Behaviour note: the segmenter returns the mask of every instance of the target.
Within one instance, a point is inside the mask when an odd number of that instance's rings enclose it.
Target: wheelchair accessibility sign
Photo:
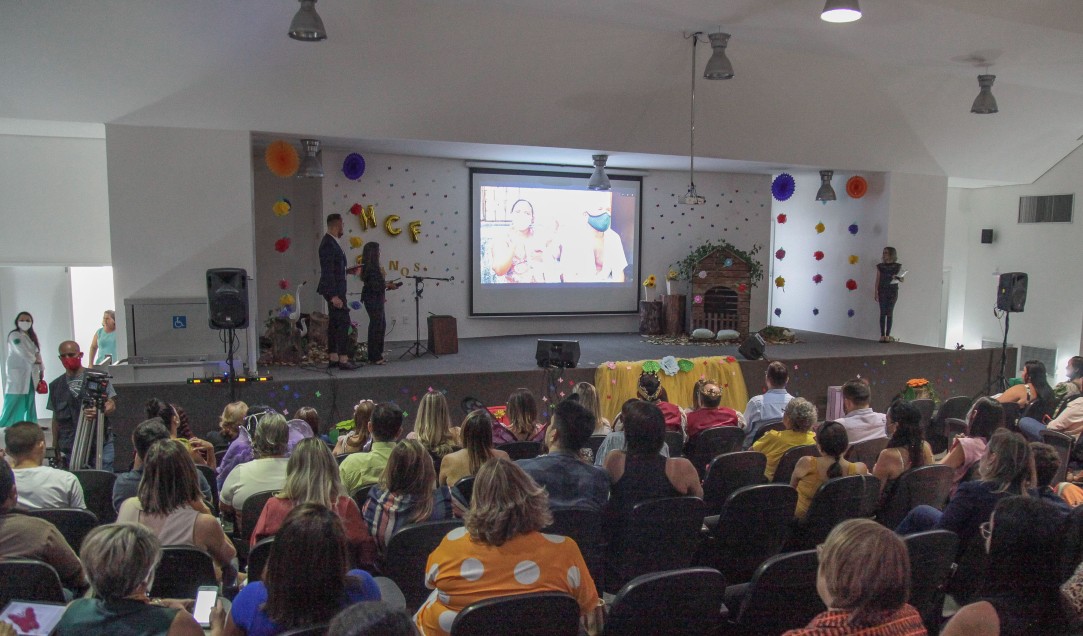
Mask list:
[[[172,325],[173,329],[186,329],[187,325],[187,317],[184,315],[174,315],[172,318]]]

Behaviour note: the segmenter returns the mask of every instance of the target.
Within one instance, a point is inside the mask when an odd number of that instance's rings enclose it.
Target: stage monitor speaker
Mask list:
[[[1027,296],[1028,274],[1019,272],[1002,273],[999,279],[996,305],[997,309],[1008,312],[1023,312]]]
[[[994,242],[993,231],[992,229],[981,229],[981,244],[991,244]]]
[[[206,271],[210,328],[222,330],[227,329],[242,329],[248,326],[248,307],[247,274],[243,268],[215,268]]]
[[[756,333],[747,338],[738,349],[739,354],[748,360],[756,360],[760,359],[764,356],[766,343],[760,335]]]
[[[536,358],[538,366],[545,368],[549,367],[572,368],[576,367],[580,358],[580,346],[578,341],[570,340],[544,340],[540,339],[537,341]]]

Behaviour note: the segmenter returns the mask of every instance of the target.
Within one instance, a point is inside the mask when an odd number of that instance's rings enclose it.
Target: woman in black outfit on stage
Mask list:
[[[882,262],[877,265],[877,278],[874,298],[878,301],[880,308],[880,329],[881,333],[880,342],[892,342],[891,333],[894,307],[898,297],[898,289],[902,279],[899,275],[901,267],[897,260],[896,248],[888,246],[883,249]]]
[[[386,325],[384,305],[386,301],[385,291],[399,288],[402,283],[387,283],[380,265],[380,245],[375,242],[368,242],[363,246],[361,266],[361,276],[363,284],[362,301],[369,317],[367,340],[368,361],[373,364],[382,365],[386,363],[383,354]]]

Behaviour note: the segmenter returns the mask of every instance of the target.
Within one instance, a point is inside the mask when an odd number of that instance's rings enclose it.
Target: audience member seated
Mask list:
[[[768,481],[772,481],[776,469],[783,454],[792,447],[809,445],[816,443],[816,436],[811,430],[817,421],[817,409],[813,404],[803,398],[794,398],[786,405],[783,415],[784,430],[776,430],[768,431],[752,445],[752,450],[760,452],[767,456],[765,475]]]
[[[616,450],[608,454],[604,467],[611,483],[611,497],[606,512],[610,529],[622,524],[636,504],[652,499],[688,495],[702,497],[703,492],[695,467],[685,458],[666,458],[660,454],[666,429],[664,416],[656,405],[646,401],[637,401],[630,404],[622,411],[627,450]]]
[[[384,601],[366,601],[351,605],[342,611],[331,621],[327,634],[331,636],[416,636],[418,632],[408,612],[403,608],[396,608]]]
[[[116,523],[97,527],[89,533],[83,543],[80,554],[86,566],[91,588],[87,597],[78,599],[69,604],[55,631],[56,636],[113,636],[119,634],[158,634],[170,636],[201,636],[205,632],[186,609],[191,600],[169,599],[153,599],[148,596],[161,556],[161,544],[154,534],[141,525],[132,523]],[[209,633],[215,636],[222,635],[226,612],[218,604],[211,612],[211,626]]]
[[[234,600],[226,623],[225,634],[229,636],[271,636],[287,630],[328,622],[342,609],[357,602],[381,599],[379,588],[369,574],[362,570],[349,570],[346,536],[340,518],[331,510],[317,504],[307,503],[298,505],[288,514],[272,545],[263,578],[244,587]]]
[[[222,489],[225,481],[232,469],[238,465],[251,461],[254,457],[252,447],[251,434],[256,428],[263,415],[275,413],[269,406],[258,405],[249,407],[243,423],[238,429],[236,438],[231,442],[216,470],[218,488]]]
[[[699,406],[695,409],[686,413],[685,434],[687,438],[685,445],[689,450],[682,454],[688,455],[695,446],[699,434],[708,429],[727,426],[741,426],[743,416],[733,409],[721,405],[722,389],[715,381],[707,381],[701,386],[699,394]]]
[[[171,438],[180,442],[191,455],[194,461],[198,464],[208,465],[212,468],[216,467],[213,447],[209,442],[195,437],[191,431],[186,414],[179,406],[167,403],[157,398],[151,398],[145,405],[145,419],[159,418],[169,430]]]
[[[584,617],[592,617],[599,608],[599,600],[593,580],[576,543],[570,539],[542,534],[538,531],[550,524],[552,520],[545,492],[515,463],[498,458],[487,462],[477,473],[470,509],[465,518],[465,527],[452,530],[429,556],[426,567],[426,586],[435,590],[415,615],[416,624],[426,636],[449,635],[454,616],[470,604],[492,597],[541,592],[562,592],[576,598]]]
[[[573,394],[578,396],[579,403],[585,407],[594,415],[595,421],[595,427],[591,435],[607,435],[612,432],[612,426],[608,419],[602,416],[597,390],[595,386],[588,382],[578,382],[573,389]]]
[[[149,528],[163,545],[192,545],[208,552],[222,572],[222,580],[228,584],[234,583],[236,569],[236,550],[225,534],[217,519],[210,514],[199,490],[195,464],[183,446],[175,440],[165,439],[153,442],[146,454],[144,474],[138,488],[138,496],[126,500],[119,509],[117,521],[139,523]]]
[[[366,399],[361,401],[354,407],[353,418],[353,429],[347,432],[339,434],[333,450],[333,455],[344,455],[364,451],[371,440],[369,429],[372,414],[375,408],[375,402]]]
[[[318,504],[334,511],[341,519],[347,541],[350,545],[352,555],[357,555],[361,564],[375,563],[375,544],[368,530],[357,505],[344,489],[334,457],[323,441],[315,437],[300,441],[288,460],[285,483],[282,489],[267,502],[251,536],[251,546],[266,537],[276,535],[285,519],[294,507],[308,503]]]
[[[243,423],[248,411],[248,405],[242,401],[228,403],[220,414],[218,429],[210,431],[205,436],[214,448],[215,452],[226,450],[233,441],[237,438],[239,429]]]
[[[237,466],[231,471],[224,484],[220,494],[220,509],[227,513],[242,510],[245,500],[250,496],[256,493],[269,490],[278,490],[284,485],[288,461],[286,454],[288,439],[288,426],[284,417],[276,413],[267,413],[260,417],[253,439],[252,448],[255,459]]]
[[[451,498],[447,486],[438,486],[431,456],[417,440],[404,440],[394,447],[378,484],[370,490],[362,512],[370,533],[375,539],[378,550],[382,553],[391,537],[398,529],[410,524],[451,518]]]
[[[442,392],[431,390],[420,400],[413,430],[406,438],[411,439],[417,439],[432,457],[434,464],[438,469],[443,457],[462,448],[459,444],[460,428],[451,426],[451,417],[446,398]]]
[[[510,458],[506,452],[493,447],[493,434],[494,422],[491,414],[486,409],[473,409],[465,418],[460,429],[463,448],[445,456],[441,464],[438,481],[440,486],[452,486],[466,476],[475,475],[482,464],[494,457]]]
[[[1060,496],[1056,489],[1057,484],[1053,483],[1060,468],[1060,458],[1056,450],[1050,445],[1038,442],[1033,442],[1029,444],[1034,464],[1036,482],[1035,487],[1038,498],[1058,508],[1064,515],[1072,510],[1067,501]]]
[[[24,558],[40,560],[52,566],[57,572],[63,585],[70,590],[82,590],[86,586],[82,564],[59,530],[52,524],[42,519],[14,512],[18,497],[15,475],[7,461],[0,459],[0,535],[0,560],[11,558]]]
[[[112,498],[114,507],[118,512],[123,502],[129,498],[137,496],[138,487],[143,475],[146,455],[151,445],[158,440],[170,439],[169,432],[159,418],[154,418],[143,422],[136,426],[132,434],[132,441],[135,452],[132,471],[118,474],[114,483]],[[199,486],[203,499],[207,502],[212,501],[212,492],[209,483],[202,473],[197,471]]]
[[[639,379],[637,387],[637,397],[641,400],[651,403],[658,407],[664,416],[666,430],[683,432],[686,425],[686,414],[679,406],[668,401],[668,396],[665,389],[661,385],[660,380],[656,373],[643,372]]]
[[[621,412],[616,417],[613,423],[613,432],[607,435],[600,445],[594,459],[594,466],[603,467],[605,459],[609,453],[615,450],[625,450],[626,444],[624,428],[623,424],[624,412],[630,405],[640,401],[637,397],[624,401]],[[669,454],[668,444],[663,443],[660,454],[668,458]]]
[[[1074,356],[1069,359],[1065,369],[1067,380],[1056,384],[1053,388],[1055,400],[1059,406],[1063,404],[1064,400],[1074,397],[1083,393],[1083,390],[1077,380],[1083,378],[1083,356]]]
[[[987,451],[979,463],[980,481],[963,482],[942,512],[929,505],[920,505],[911,510],[895,531],[904,535],[934,529],[948,529],[960,536],[960,554],[979,534],[979,526],[989,518],[998,501],[1009,496],[1026,494],[1032,477],[1033,464],[1028,444],[1021,435],[1002,429],[995,432],[989,442]]]
[[[998,501],[992,516],[981,528],[988,556],[981,600],[959,608],[940,634],[946,636],[967,636],[975,634],[994,636],[1018,636],[1065,633],[1068,623],[1061,604],[1057,563],[1064,530],[1063,515],[1041,499],[1014,495]]]
[[[374,484],[379,481],[401,431],[404,415],[398,407],[389,403],[380,403],[374,408],[369,425],[369,431],[373,437],[369,452],[355,453],[344,459],[339,466],[340,474],[344,486],[350,494],[362,487]]]
[[[763,421],[781,419],[786,406],[793,397],[786,389],[788,382],[788,371],[785,364],[775,360],[769,364],[765,373],[765,381],[766,391],[761,395],[756,395],[749,399],[744,414],[745,428],[746,434],[744,448],[749,448],[753,442],[755,435]]]
[[[960,485],[966,478],[971,469],[985,455],[988,442],[995,431],[1003,425],[1004,417],[1003,407],[991,398],[984,397],[978,399],[972,406],[967,419],[967,431],[965,435],[957,435],[951,443],[948,453],[940,460],[940,464],[954,468],[953,484],[949,494],[954,495]]]
[[[847,429],[849,441],[851,445],[869,440],[887,437],[885,425],[885,414],[875,412],[870,406],[871,394],[869,385],[865,380],[856,379],[846,382],[843,386],[842,391],[845,416],[837,420]]]
[[[529,389],[519,387],[508,397],[506,405],[506,412],[509,424],[506,426],[499,422],[495,423],[493,429],[493,445],[498,446],[505,443],[530,440],[541,442],[544,438],[544,425],[537,422],[538,412],[535,398]]]
[[[1076,369],[1070,365],[1070,380],[1065,384],[1073,388],[1074,392],[1065,390],[1065,396],[1058,404],[1052,413],[1052,419],[1047,424],[1033,417],[1022,417],[1018,424],[1020,431],[1029,439],[1037,441],[1041,439],[1041,431],[1046,428],[1069,435],[1078,440],[1080,434],[1083,430],[1083,395],[1080,391],[1083,386],[1083,371]],[[1072,360],[1083,359],[1077,356]]]
[[[1025,363],[1022,375],[1022,383],[1010,387],[994,398],[1002,404],[1013,403],[1019,405],[1020,413],[1041,422],[1047,417],[1051,415],[1056,404],[1052,387],[1048,383],[1047,375],[1044,363],[1037,360],[1029,360]]]
[[[843,458],[848,446],[846,429],[838,422],[830,421],[822,425],[816,436],[816,443],[821,455],[820,457],[807,456],[799,459],[791,476],[790,485],[796,489],[798,493],[795,517],[803,520],[811,503],[821,485],[830,479],[845,476],[869,474],[865,464],[860,462],[851,462]]]
[[[818,549],[819,564],[816,589],[827,610],[816,616],[805,628],[787,631],[783,636],[921,636],[927,633],[920,615],[914,607],[908,604],[910,589],[910,563],[906,545],[888,529],[869,519],[849,519],[837,525]]]
[[[40,424],[29,422],[18,422],[7,429],[6,434],[7,453],[10,457],[13,464],[18,492],[18,507],[24,509],[65,508],[86,508],[83,490],[77,478],[70,472],[43,465],[45,453],[45,440]]]
[[[295,419],[304,421],[313,435],[311,436],[319,437],[321,434],[320,418],[316,408],[307,406],[302,406],[295,411],[294,416]]]
[[[546,444],[549,454],[517,461],[521,468],[546,490],[551,510],[570,509],[588,509],[600,512],[606,504],[609,496],[609,478],[605,471],[579,459],[579,450],[587,441],[595,428],[595,419],[593,413],[578,401],[565,400],[554,406],[552,422],[547,431]]]
[[[881,492],[889,491],[899,477],[904,473],[914,468],[932,464],[934,460],[930,445],[925,441],[921,423],[921,414],[917,407],[906,401],[898,400],[891,405],[886,414],[886,431],[890,438],[885,448],[881,451],[871,473],[879,479]]]

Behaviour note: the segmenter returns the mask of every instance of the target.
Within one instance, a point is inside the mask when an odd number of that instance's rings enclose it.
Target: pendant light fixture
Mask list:
[[[299,0],[302,5],[291,21],[288,33],[289,37],[296,40],[310,42],[326,40],[327,36],[323,21],[316,11],[315,6],[316,0]]]
[[[717,32],[709,34],[709,39],[713,52],[704,70],[704,78],[710,80],[722,80],[734,78],[734,72],[732,64],[726,55],[725,51],[730,37],[728,33]]]
[[[324,172],[321,162],[318,156],[320,149],[320,141],[316,139],[302,139],[301,141],[304,151],[304,156],[301,161],[299,168],[296,175],[299,178],[324,178]]]
[[[592,155],[594,169],[588,182],[588,189],[599,191],[607,191],[611,189],[610,181],[605,171],[608,155],[601,154]]]
[[[991,88],[995,80],[996,76],[991,74],[982,74],[978,76],[978,81],[980,90],[973,103],[970,112],[976,114],[993,114],[998,112],[998,108],[996,100],[991,91]]]
[[[836,200],[836,194],[831,184],[833,174],[833,170],[820,170],[821,185],[816,194],[816,201],[825,202]]]
[[[827,0],[820,17],[824,21],[834,23],[845,23],[857,21],[863,16],[858,4],[858,0]]]

